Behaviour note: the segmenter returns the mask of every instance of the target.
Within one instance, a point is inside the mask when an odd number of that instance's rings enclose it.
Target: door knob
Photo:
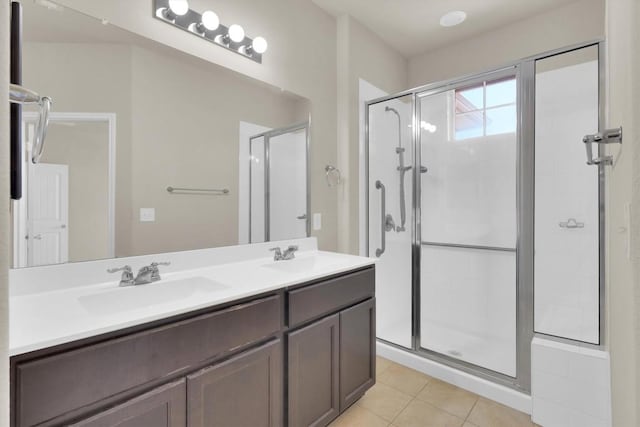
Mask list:
[[[307,219],[307,215],[305,214],[301,215],[296,217],[296,218],[301,220],[303,219]]]

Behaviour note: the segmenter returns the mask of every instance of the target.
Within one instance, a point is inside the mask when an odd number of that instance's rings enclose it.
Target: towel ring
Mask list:
[[[339,185],[342,181],[341,174],[340,170],[335,167],[331,165],[327,165],[325,168],[326,176],[327,183],[329,187],[333,187]]]

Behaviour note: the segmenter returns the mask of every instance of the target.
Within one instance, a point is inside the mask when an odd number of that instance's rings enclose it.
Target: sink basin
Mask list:
[[[164,280],[150,284],[125,287],[116,287],[103,292],[82,296],[78,298],[79,303],[90,313],[108,315],[146,308],[187,299],[197,294],[204,294],[223,291],[229,289],[230,287],[204,277],[189,277],[184,279]]]
[[[263,265],[262,267],[282,272],[293,273],[311,273],[325,269],[338,267],[340,264],[340,259],[326,254],[295,258],[291,260],[276,261]]]

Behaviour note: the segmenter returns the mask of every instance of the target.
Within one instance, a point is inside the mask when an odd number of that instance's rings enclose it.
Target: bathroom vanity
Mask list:
[[[137,315],[145,319],[155,306],[157,319],[101,333],[23,352],[45,338],[43,333],[23,330],[26,335],[33,334],[30,345],[24,341],[11,359],[11,378],[12,427],[67,425],[95,426],[293,426],[326,425],[363,395],[375,382],[375,276],[372,261],[365,258],[311,251],[289,261],[276,262],[265,258],[170,274],[158,283],[120,289],[115,281],[105,285],[56,290],[39,294],[17,296],[15,307],[20,311],[20,302],[34,303],[36,297],[55,305],[57,298],[68,298],[71,306],[78,300],[85,318],[77,312],[76,322],[87,323],[87,330],[105,330],[99,323],[118,318],[129,325]],[[206,287],[204,280],[214,283],[211,293],[200,290],[182,302],[181,313],[162,318],[160,306],[167,312],[167,305],[150,303],[147,309],[137,310],[118,303],[137,292],[162,293],[171,296],[168,288],[181,287],[188,293],[191,286]],[[252,274],[260,278],[254,287],[231,284],[234,271],[238,271],[238,284]],[[116,317],[105,308],[86,302],[95,294],[116,312],[124,307]],[[79,334],[81,327],[76,324],[73,334],[56,340],[63,341]],[[49,319],[61,329],[64,320]],[[187,307],[199,300],[192,311]]]

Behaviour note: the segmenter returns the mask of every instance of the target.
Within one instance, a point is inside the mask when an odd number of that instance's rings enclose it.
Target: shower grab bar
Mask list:
[[[377,189],[381,190],[381,247],[377,249],[375,253],[376,257],[380,257],[384,253],[386,249],[386,189],[383,183],[378,179],[375,184],[376,188]]]
[[[568,218],[568,220],[563,222],[559,222],[559,227],[569,229],[584,228],[585,225],[584,222],[579,222],[574,218]]]

